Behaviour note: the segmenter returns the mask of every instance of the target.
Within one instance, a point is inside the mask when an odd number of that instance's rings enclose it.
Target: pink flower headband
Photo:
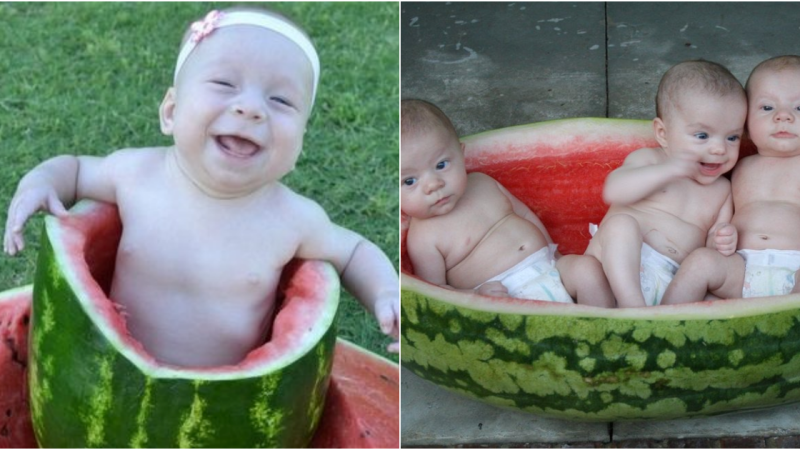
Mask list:
[[[303,51],[312,65],[313,75],[312,106],[316,95],[320,71],[320,64],[318,56],[312,42],[295,26],[277,17],[266,14],[246,11],[238,11],[225,13],[214,10],[207,14],[205,18],[192,24],[191,28],[192,34],[181,49],[178,57],[174,77],[176,83],[179,72],[186,60],[197,45],[219,28],[236,25],[249,25],[258,26],[279,33],[293,42]]]

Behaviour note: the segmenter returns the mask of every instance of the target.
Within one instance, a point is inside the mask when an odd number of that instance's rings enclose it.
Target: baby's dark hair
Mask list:
[[[419,99],[403,99],[401,102],[401,135],[415,134],[430,130],[436,127],[443,129],[455,139],[458,140],[458,136],[452,123],[448,117],[435,105],[427,101]]]
[[[748,78],[745,87],[748,94],[750,94],[750,88],[751,80],[756,73],[764,70],[779,71],[790,68],[796,69],[800,69],[800,56],[796,55],[782,55],[765,60],[758,64],[753,70]]]
[[[680,95],[688,91],[697,91],[722,97],[730,95],[740,95],[745,99],[745,91],[741,84],[727,68],[717,63],[704,60],[692,60],[676,64],[665,73],[660,81],[656,97],[656,115],[663,120],[666,113],[671,112],[680,100]]]

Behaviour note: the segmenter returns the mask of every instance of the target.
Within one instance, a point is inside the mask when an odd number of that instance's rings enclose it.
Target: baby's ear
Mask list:
[[[462,153],[462,155],[465,151],[465,143],[464,143],[460,141],[459,142]]]
[[[166,135],[171,135],[173,131],[174,127],[175,97],[175,87],[170,87],[167,91],[159,109],[161,132]]]
[[[662,148],[667,147],[668,143],[666,137],[666,126],[661,118],[656,117],[653,122],[654,133],[657,141]]]

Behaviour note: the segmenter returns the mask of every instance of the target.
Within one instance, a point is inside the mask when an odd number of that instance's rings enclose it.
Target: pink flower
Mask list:
[[[212,33],[216,28],[219,21],[223,16],[221,12],[216,10],[212,10],[206,15],[204,19],[193,23],[190,28],[192,32],[191,39],[194,43],[197,43]]]

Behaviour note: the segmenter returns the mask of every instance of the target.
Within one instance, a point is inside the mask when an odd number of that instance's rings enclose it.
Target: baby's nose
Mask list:
[[[266,117],[266,112],[264,102],[259,100],[260,99],[249,98],[249,96],[241,96],[232,106],[232,112],[236,115],[245,119],[259,122],[264,120]]]
[[[444,180],[439,177],[431,177],[426,184],[426,190],[428,194],[435,192],[440,189],[444,186]]]
[[[792,112],[785,109],[782,109],[776,113],[775,118],[777,121],[782,122],[786,121],[787,122],[793,122],[794,120],[794,115]]]

